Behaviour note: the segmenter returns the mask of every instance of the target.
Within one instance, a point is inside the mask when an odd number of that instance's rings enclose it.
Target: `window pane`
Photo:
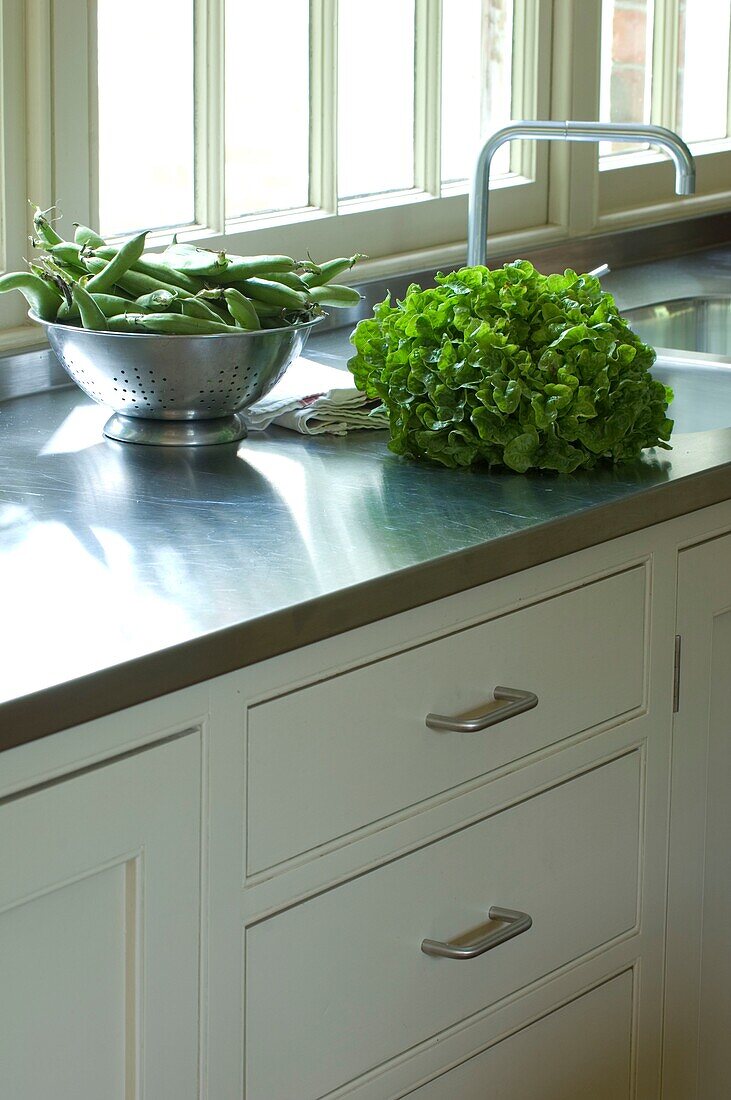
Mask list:
[[[442,72],[442,178],[445,183],[466,180],[472,171],[480,139],[511,120],[512,75],[513,0],[443,0]],[[493,158],[491,176],[506,174],[510,171],[510,149],[505,145]]]
[[[652,43],[654,8],[653,0],[603,0],[602,21],[600,117],[601,121],[644,123],[651,122],[652,66]],[[614,143],[602,142],[599,155],[603,157],[647,150],[650,146],[633,143]]]
[[[414,126],[414,0],[339,0],[338,114],[338,190],[341,199],[406,189],[414,186],[413,130]]]
[[[188,224],[194,221],[194,51],[193,0],[98,0],[99,213],[101,234],[114,235],[142,229]]]
[[[309,200],[309,4],[304,0],[269,0],[265,5],[245,0],[226,0],[225,12],[226,186],[226,216],[231,219],[247,214],[306,206]]]
[[[679,132],[688,143],[725,138],[728,132],[728,84],[729,44],[731,29],[731,0],[680,0],[677,102],[677,116]]]

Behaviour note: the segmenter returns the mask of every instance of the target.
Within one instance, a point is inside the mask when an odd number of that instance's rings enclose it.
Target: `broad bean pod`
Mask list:
[[[169,267],[188,274],[202,277],[220,273],[225,271],[228,265],[228,260],[224,251],[216,252],[189,244],[180,244],[176,243],[169,246],[162,255],[162,261]]]
[[[106,243],[100,235],[88,227],[78,223],[75,223],[74,241],[79,245],[94,248],[104,247]]]
[[[65,283],[69,286],[87,276],[88,272],[85,268],[58,260],[52,256],[48,255],[41,258],[40,263],[31,265],[31,269],[42,275],[48,275],[55,283]]]
[[[90,279],[86,287],[89,292],[108,292],[141,256],[144,250],[146,235],[146,231],[127,241],[119,250],[113,259],[106,264],[104,269]]]
[[[167,335],[201,335],[230,334],[235,331],[232,326],[200,318],[171,313],[136,314],[131,313],[110,319],[110,326],[116,331],[137,331]]]
[[[193,296],[190,292],[164,282],[159,279],[135,270],[129,269],[124,275],[118,278],[116,285],[124,291],[136,298],[140,296],[160,290],[164,290],[178,297],[184,298]],[[91,271],[102,271],[105,266],[105,261],[95,257],[90,257],[85,260],[87,268]]]
[[[137,297],[134,303],[135,308],[134,312],[169,312],[173,311],[173,306],[180,301],[178,295],[170,291],[162,289],[158,289],[147,293]]]
[[[361,300],[361,295],[355,288],[343,285],[332,284],[330,285],[316,286],[309,289],[308,294],[308,299],[318,305],[337,307],[351,307],[359,304]]]
[[[55,261],[72,265],[83,270],[85,266],[83,255],[83,246],[79,243],[63,241],[48,247],[48,251]]]
[[[260,319],[270,319],[275,318],[283,322],[284,315],[286,311],[282,306],[275,306],[252,299],[250,299],[253,306],[257,314]]]
[[[242,281],[237,288],[248,297],[269,304],[293,310],[300,310],[306,307],[307,298],[304,293],[294,290],[280,283],[273,281],[254,277]]]
[[[306,292],[308,287],[301,276],[294,272],[266,272],[257,277],[259,277],[268,281],[275,282],[301,292]]]
[[[229,311],[237,326],[246,330],[253,331],[260,329],[261,325],[257,312],[252,302],[244,296],[241,292],[234,288],[226,288],[223,293]]]
[[[252,277],[290,272],[294,271],[297,265],[293,258],[281,256],[259,256],[245,257],[231,256],[227,266],[207,276],[207,281],[215,283],[235,283]]]
[[[41,276],[33,272],[10,273],[0,276],[0,293],[18,290],[22,293],[31,309],[42,321],[53,321],[56,317],[62,298],[61,293]]]
[[[39,240],[45,247],[49,247],[55,244],[63,243],[63,238],[58,234],[49,221],[47,217],[48,211],[42,211],[37,205],[34,212],[33,221],[34,231]]]
[[[105,317],[109,318],[123,313],[127,310],[138,312],[147,311],[137,302],[116,295],[102,294],[93,295],[94,300]],[[62,322],[72,320],[79,316],[78,306],[64,302],[58,310],[57,321]]]
[[[107,319],[93,296],[80,283],[73,286],[73,300],[78,309],[81,318],[82,326],[86,329],[98,331],[104,331],[109,328]]]
[[[306,272],[302,277],[303,282],[309,287],[321,286],[329,282],[334,278],[353,267],[359,261],[368,258],[362,254],[355,254],[350,257],[344,257],[328,261],[320,265],[313,265],[314,270]]]
[[[142,273],[158,279],[167,284],[179,287],[195,295],[203,286],[202,280],[178,271],[163,262],[162,258],[150,253],[144,255],[131,266],[130,270]],[[108,260],[114,258],[118,250],[112,246],[106,246],[95,249],[95,255]]]
[[[182,300],[182,313],[187,316],[214,321],[220,323],[229,324],[228,318],[221,313],[217,312],[214,308],[198,297],[188,298]]]

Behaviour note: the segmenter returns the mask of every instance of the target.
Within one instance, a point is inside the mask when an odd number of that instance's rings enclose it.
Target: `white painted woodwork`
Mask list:
[[[640,707],[644,699],[646,569],[641,565],[354,670],[249,708],[247,738],[247,872],[251,876],[475,779],[507,763]],[[538,708],[476,734],[434,732],[424,725],[427,712],[456,715],[478,710],[491,700],[493,688],[500,685],[537,692]]]
[[[699,1095],[703,1097],[722,1096],[731,1081],[731,1051],[728,1046],[731,1032],[731,667],[731,556],[728,546],[723,581],[725,592],[718,591],[726,608],[715,615],[713,626],[709,728],[709,755],[706,803],[705,870],[704,884],[700,986],[699,1071]]]
[[[201,735],[194,733],[0,802],[0,1095],[17,1100],[135,1100],[191,1100],[198,1097]]]
[[[729,790],[731,765],[724,724],[731,707],[731,535],[731,515],[727,503],[473,589],[23,746],[0,756],[0,1098],[67,1100],[304,1100],[308,1097],[440,1100],[625,1100],[659,1100],[665,1028],[664,1100],[716,1100],[726,1094],[731,975],[725,932],[731,923]],[[421,938],[448,939],[480,925],[490,904],[529,910],[534,929],[471,962],[430,959],[419,951]],[[436,735],[422,724],[427,711],[464,711],[480,705],[499,682],[538,691],[539,708],[479,735]],[[684,637],[681,703],[674,734],[671,832],[668,838],[673,644],[678,557],[678,628]],[[668,846],[670,863],[665,1022],[663,1004]]]
[[[640,840],[641,753],[638,749],[414,853],[249,928],[246,934],[246,1100],[314,1100],[504,997],[634,929],[638,916],[638,867]],[[487,910],[493,905],[530,912],[535,926],[519,937],[473,960],[434,959],[419,950],[423,938],[442,940],[485,933]]]
[[[632,1100],[631,1040],[633,1004],[632,971],[627,971],[515,1033],[435,1080],[407,1095],[414,1100],[485,1100],[488,1096],[507,1100]]]
[[[664,1100],[717,1100],[728,1095],[731,1076],[731,950],[730,945],[731,910],[731,535],[684,550],[679,555],[677,630],[682,639],[679,708],[674,724],[670,883],[668,902],[668,941]]]

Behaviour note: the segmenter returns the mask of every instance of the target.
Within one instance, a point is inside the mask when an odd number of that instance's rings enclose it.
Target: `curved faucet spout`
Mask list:
[[[695,162],[689,148],[679,135],[667,128],[650,124],[608,123],[585,121],[562,121],[526,120],[513,122],[489,136],[482,146],[475,165],[469,198],[468,239],[468,265],[486,263],[490,165],[495,152],[505,143],[518,139],[600,142],[604,140],[646,143],[656,145],[674,162],[676,174],[676,193],[681,196],[695,193]]]

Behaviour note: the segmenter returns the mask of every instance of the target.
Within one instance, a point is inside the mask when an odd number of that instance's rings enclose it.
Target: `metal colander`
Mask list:
[[[47,329],[49,343],[67,373],[90,398],[115,410],[104,429],[105,436],[127,442],[170,445],[194,445],[229,442],[246,437],[246,426],[240,413],[268,393],[303,350],[311,330],[323,317],[299,325],[249,332],[187,336],[100,332],[54,323],[39,322]]]

